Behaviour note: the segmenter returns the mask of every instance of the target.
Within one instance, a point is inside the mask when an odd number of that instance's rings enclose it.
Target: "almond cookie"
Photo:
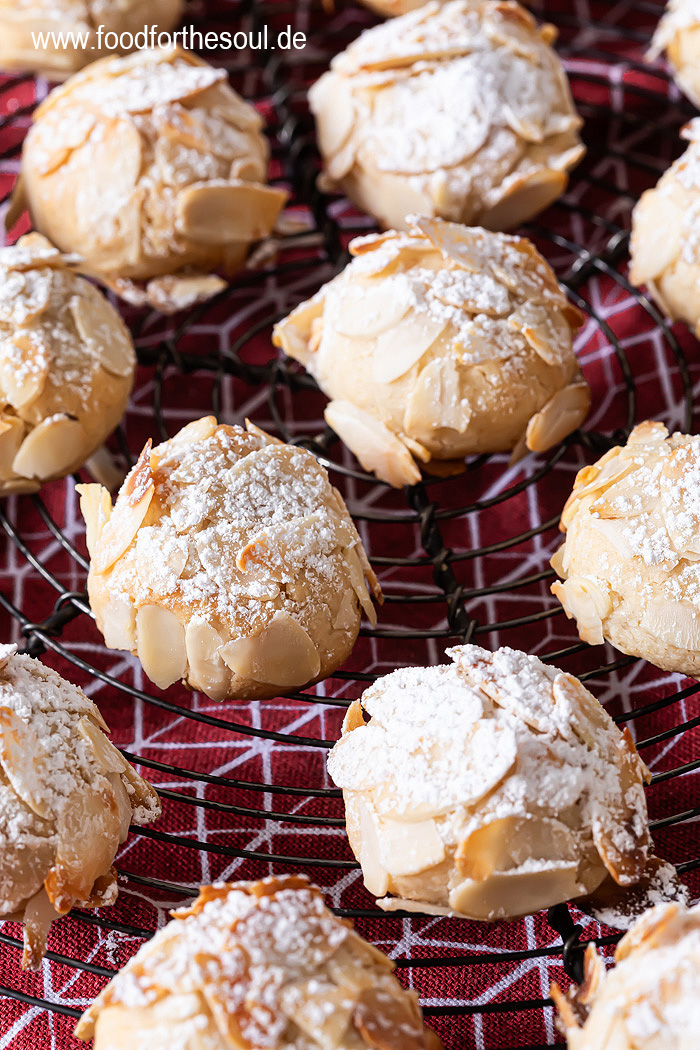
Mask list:
[[[0,646],[0,919],[24,922],[23,969],[39,969],[51,923],[78,903],[82,907],[100,907],[114,903],[118,890],[113,863],[119,844],[125,840],[131,823],[148,824],[161,814],[157,793],[134,770],[104,734],[109,730],[93,702],[78,688],[35,659],[17,653],[15,645]]]
[[[377,680],[347,711],[342,736],[329,755],[328,772],[343,793],[350,844],[362,867],[365,884],[384,909],[461,915],[480,920],[512,919],[593,891],[609,876],[620,886],[634,885],[645,873],[650,842],[643,782],[650,778],[627,731],[620,733],[607,713],[576,678],[523,653],[504,647],[492,653],[471,644],[448,649],[451,665],[403,668]]]
[[[683,91],[696,105],[700,106],[700,0],[670,0],[654,34],[648,57],[652,59],[665,51],[676,81]]]
[[[32,0],[0,0],[0,69],[44,74],[49,80],[62,80],[105,53],[119,54],[145,45],[143,34],[153,32],[156,39],[159,33],[172,29],[181,18],[184,0]],[[117,34],[119,47],[107,49],[104,37],[107,33]],[[42,47],[37,34],[44,34]],[[107,42],[115,43],[114,39],[107,36]],[[62,34],[58,39],[51,34]]]
[[[416,992],[403,989],[393,974],[393,962],[325,908],[321,891],[303,877],[286,875],[255,882],[220,883],[202,887],[193,905],[173,912],[173,920],[147,942],[90,1006],[76,1027],[76,1035],[82,1040],[94,1039],[95,1050],[148,1050],[168,1046],[193,1050],[365,1050],[441,1050],[442,1045],[435,1033],[424,1027]]]
[[[132,339],[118,313],[95,287],[68,268],[76,259],[62,255],[39,234],[28,234],[11,247],[0,248],[0,494],[37,491],[43,482],[60,477],[80,468],[121,421],[133,384],[136,360]]]
[[[646,421],[633,429],[625,446],[612,448],[595,464],[579,471],[563,512],[560,526],[567,538],[552,559],[552,566],[563,581],[551,586],[569,618],[575,619],[581,639],[593,645],[608,641],[623,652],[649,661],[660,668],[693,676],[700,674],[700,437],[674,433],[671,437],[663,423]]]
[[[9,221],[22,203],[26,203],[35,226],[62,250],[80,254],[83,268],[135,302],[147,301],[162,310],[175,310],[223,289],[225,282],[210,272],[218,268],[230,274],[243,264],[252,243],[270,234],[287,194],[266,185],[269,150],[259,114],[230,88],[225,72],[180,49],[143,50],[125,58],[106,58],[94,63],[52,92],[38,108],[23,149],[21,182]],[[149,282],[143,291],[135,282]]]
[[[440,470],[440,462],[483,452],[546,450],[576,429],[587,415],[591,397],[573,350],[573,338],[584,317],[567,299],[547,263],[528,240],[433,219],[409,217],[409,231],[357,238],[349,245],[354,258],[344,271],[274,328],[273,342],[305,366],[331,399],[324,416],[365,468],[396,487],[420,481],[419,462]]]
[[[556,200],[567,187],[568,173],[585,153],[577,132],[581,126],[560,61],[550,46],[556,36],[552,26],[538,27],[531,15],[516,3],[486,2],[477,8],[467,0],[455,0],[442,6],[435,2],[367,31],[332,60],[331,67],[309,91],[328,188],[340,190],[387,228],[406,229],[406,216],[415,213],[501,230],[523,223]]]
[[[700,1026],[700,904],[688,909],[672,903],[660,905],[646,912],[620,941],[615,952],[615,967],[607,971],[591,943],[586,949],[584,983],[564,994],[555,984],[550,991],[559,1012],[561,1026],[566,1035],[569,1050],[692,1050],[697,1045]]]
[[[664,173],[655,187],[643,193],[633,212],[630,248],[630,280],[636,286],[645,285],[660,309],[674,321],[684,320],[700,337],[700,119],[694,119],[680,132],[690,143],[683,155]]]
[[[121,489],[113,508],[109,493],[99,485],[79,486],[91,560],[88,581],[90,603],[108,647],[135,652],[149,678],[162,689],[179,680],[215,699],[273,697],[283,690],[303,687],[332,673],[350,654],[358,633],[362,610],[374,624],[376,619],[365,578],[378,598],[382,596],[358,535],[340,494],[331,486],[326,473],[309,451],[282,443],[248,423],[246,430],[205,417],[188,425],[173,438],[151,450],[150,440]]]

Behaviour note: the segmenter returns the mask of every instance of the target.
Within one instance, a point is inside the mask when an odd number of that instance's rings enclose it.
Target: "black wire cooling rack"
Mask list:
[[[680,429],[693,430],[693,393],[700,377],[698,346],[687,332],[671,328],[625,277],[630,208],[681,150],[678,128],[695,114],[658,65],[649,67],[642,55],[663,5],[649,0],[555,0],[531,5],[557,25],[589,152],[564,198],[527,229],[587,318],[579,343],[581,362],[594,390],[594,410],[585,428],[549,454],[509,468],[505,457],[475,457],[460,478],[430,478],[399,494],[365,475],[322,422],[323,398],[298,366],[276,357],[268,339],[273,322],[343,266],[348,237],[372,228],[368,218],[316,189],[317,155],[305,88],[372,18],[363,9],[343,4],[330,13],[307,2],[222,2],[189,11],[195,26],[258,30],[288,23],[309,37],[303,52],[208,54],[230,70],[233,86],[259,103],[268,120],[274,180],[290,188],[294,231],[282,237],[277,258],[239,277],[227,292],[175,321],[127,310],[141,362],[135,396],[112,448],[128,467],[147,436],[164,439],[187,420],[208,412],[236,422],[245,414],[316,453],[344,492],[384,586],[386,603],[377,628],[364,628],[350,663],[320,687],[260,705],[215,705],[173,690],[158,695],[143,683],[134,660],[103,650],[83,591],[87,566],[71,478],[34,497],[12,498],[0,505],[0,521],[8,537],[0,604],[30,653],[46,657],[95,694],[127,757],[158,785],[168,820],[151,828],[138,828],[118,860],[123,893],[116,907],[93,913],[79,910],[53,927],[44,978],[19,974],[20,927],[5,923],[0,934],[0,992],[18,1009],[0,1017],[0,1047],[75,1046],[59,1019],[71,1019],[131,952],[204,877],[251,877],[283,870],[305,870],[324,887],[337,911],[395,957],[400,977],[420,990],[426,1014],[450,1048],[548,1046],[557,1039],[546,993],[550,978],[580,977],[583,946],[593,938],[605,951],[618,937],[564,905],[520,924],[487,926],[382,913],[370,904],[344,840],[341,796],[324,776],[323,757],[335,738],[344,707],[374,678],[398,663],[440,661],[445,645],[465,641],[523,647],[580,675],[621,723],[629,724],[654,775],[648,798],[659,852],[671,858],[692,887],[700,861],[695,822],[700,814],[695,772],[700,769],[698,683],[686,684],[607,648],[582,645],[549,592],[558,516],[577,469],[625,437],[634,423],[653,415]],[[0,85],[0,184],[9,192],[31,111],[45,87],[28,77],[11,77]],[[225,763],[233,745],[255,751],[232,775]],[[173,762],[156,757],[159,720],[166,725]]]

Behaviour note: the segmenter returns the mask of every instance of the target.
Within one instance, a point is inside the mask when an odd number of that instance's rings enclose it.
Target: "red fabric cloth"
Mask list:
[[[73,915],[54,924],[48,946],[53,953],[108,969],[119,968],[181,898],[133,880],[134,874],[188,885],[304,869],[321,885],[336,908],[374,908],[355,869],[342,826],[342,802],[336,797],[308,797],[306,790],[330,787],[319,742],[337,737],[344,705],[299,700],[220,704],[175,688],[162,695],[143,676],[136,659],[105,650],[91,620],[83,614],[67,625],[59,641],[65,652],[48,651],[45,660],[85,687],[99,705],[119,745],[148,760],[245,783],[220,785],[166,771],[141,769],[159,787],[237,808],[226,813],[167,799],[155,833],[177,838],[130,837],[117,859],[123,878],[119,902],[93,919]],[[642,54],[663,4],[553,0],[532,6],[561,27],[560,45],[583,117],[588,153],[563,200],[538,219],[529,232],[562,277],[574,277],[589,317],[577,345],[594,397],[586,431],[612,436],[631,421],[658,417],[674,428],[695,427],[690,417],[700,374],[698,343],[685,329],[674,329],[688,372],[679,364],[671,337],[629,292],[623,239],[633,201],[682,149],[676,131],[694,112],[659,69],[643,66]],[[318,696],[344,701],[360,695],[364,679],[403,664],[440,662],[447,644],[458,639],[448,625],[446,601],[424,545],[435,523],[448,553],[455,601],[477,624],[474,640],[491,647],[506,643],[543,656],[576,645],[576,633],[549,594],[549,579],[539,577],[559,541],[555,523],[578,468],[595,457],[595,447],[575,445],[544,460],[530,457],[511,470],[502,455],[471,466],[464,475],[426,485],[422,520],[401,494],[333,470],[358,522],[388,598],[376,631],[365,632],[341,676],[316,689]],[[319,236],[283,247],[277,269],[236,280],[224,301],[173,321],[127,311],[143,363],[123,431],[132,455],[164,425],[168,432],[213,408],[225,422],[245,418],[294,438],[321,434],[324,398],[316,391],[276,383],[271,398],[259,374],[211,369],[218,359],[261,365],[275,358],[269,338],[271,320],[315,290],[332,272]],[[418,988],[447,1049],[533,1047],[557,1042],[552,1009],[539,1007],[553,979],[565,983],[559,939],[541,914],[516,923],[488,925],[427,917],[358,919],[358,930],[398,960],[400,978]],[[274,139],[274,173],[286,177],[291,155],[308,192],[312,184],[311,123],[306,119],[303,87],[321,72],[330,56],[373,20],[362,8],[346,4],[329,13],[316,6],[269,3],[256,8],[256,23],[287,24],[310,34],[306,51],[274,56],[214,55],[231,69],[234,86],[259,100]],[[40,504],[26,497],[3,502],[7,531],[21,536],[25,549],[5,538],[0,546],[0,592],[25,620],[39,622],[49,616],[62,591],[82,592],[86,575],[71,549],[86,552],[72,479],[47,486]],[[107,976],[48,959],[41,974],[21,974],[17,947],[0,942],[0,986],[68,1008],[82,1009],[104,984]],[[0,1050],[67,1050],[76,1046],[72,1018],[4,997],[0,999]],[[625,716],[689,684],[635,660],[586,681],[612,713]],[[0,84],[0,115],[19,114],[0,128],[0,190],[8,190],[18,166],[11,150],[22,140],[35,82],[15,76]],[[692,771],[653,783],[648,798],[652,818],[673,816],[698,804],[697,774]],[[628,722],[639,742],[684,724],[700,713],[695,689],[686,697]],[[690,728],[641,750],[655,774],[678,769],[699,758],[696,732]],[[678,863],[698,857],[696,825],[687,821],[657,830],[657,851]],[[192,7],[192,21],[209,29],[251,24],[242,4],[222,2]],[[597,646],[557,660],[568,671],[587,674],[620,658],[614,650]],[[342,238],[371,224],[338,200],[328,210]],[[246,809],[334,819],[330,829],[247,814]],[[80,660],[170,706],[158,706],[80,668]],[[20,638],[17,619],[4,609],[1,638]],[[332,463],[354,468],[352,457],[336,442],[328,452]],[[261,792],[260,784],[301,788],[300,794]],[[584,937],[611,933],[583,917]],[[281,742],[246,734],[245,729],[277,731]],[[19,939],[20,927],[5,923],[0,934]],[[296,215],[309,218],[307,202],[294,199]],[[270,864],[267,854],[300,859]],[[698,882],[692,871],[686,875],[695,898]],[[633,376],[634,397],[628,394],[625,369]],[[225,724],[195,721],[192,712]],[[68,543],[51,531],[55,522]]]

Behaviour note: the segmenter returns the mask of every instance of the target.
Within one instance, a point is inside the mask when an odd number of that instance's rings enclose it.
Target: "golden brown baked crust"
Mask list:
[[[602,961],[591,944],[586,949],[584,983],[565,994],[554,984],[551,991],[570,1050],[690,1050],[696,1044],[700,1015],[700,905],[689,909],[674,903],[660,905],[646,912],[620,941],[615,954],[615,967],[606,973]]]
[[[392,973],[395,964],[325,908],[321,892],[302,876],[283,876],[256,882],[223,883],[203,887],[193,906],[172,913],[175,919],[157,933],[118,974],[84,1014],[75,1031],[80,1039],[95,1038],[95,1050],[150,1050],[154,1047],[187,1046],[188,1050],[341,1050],[442,1050],[439,1038],[424,1026],[416,992],[404,990]]]
[[[526,239],[432,219],[409,217],[409,231],[357,238],[349,246],[354,259],[343,272],[274,327],[273,342],[305,366],[331,400],[324,416],[364,466],[394,486],[420,481],[419,462],[434,470],[435,463],[484,452],[546,450],[580,425],[588,411],[591,397],[573,350],[573,336],[583,320],[579,310],[568,301],[546,261]]]
[[[407,214],[423,214],[500,230],[513,227],[538,213],[565,191],[568,173],[585,152],[577,134],[581,121],[574,108],[564,70],[550,45],[556,34],[551,26],[537,27],[531,15],[516,3],[484,2],[477,10],[469,0],[455,0],[442,6],[434,2],[366,32],[332,60],[331,67],[310,90],[309,99],[316,121],[327,186],[339,189],[387,228],[404,229]]]
[[[42,483],[78,470],[120,422],[132,388],[136,359],[131,337],[121,318],[99,290],[69,268],[76,258],[63,256],[39,234],[23,236],[15,246],[0,249],[0,494],[37,491]]]
[[[267,186],[268,148],[259,114],[230,88],[225,72],[180,49],[143,50],[125,58],[106,58],[92,64],[51,93],[38,108],[24,144],[20,193],[28,207],[35,227],[63,250],[80,254],[83,269],[111,285],[117,292],[137,300],[144,297],[161,309],[176,309],[219,291],[225,283],[210,272],[220,268],[229,273],[243,265],[251,243],[270,234],[287,194]],[[134,281],[149,281],[144,293],[134,287]]]
[[[700,119],[694,119],[680,132],[689,142],[688,148],[663,175],[655,187],[643,193],[633,212],[630,248],[630,279],[635,286],[645,285],[661,310],[673,320],[683,320],[700,336],[700,236]]]
[[[341,738],[329,755],[329,774],[343,791],[350,844],[362,867],[366,886],[382,907],[440,914],[460,914],[483,920],[514,918],[595,890],[609,874],[621,886],[633,885],[644,873],[650,842],[643,782],[649,776],[628,733],[621,734],[603,708],[578,680],[523,653],[505,647],[492,653],[469,644],[448,650],[452,665],[401,669],[377,681],[348,710]]]
[[[670,0],[655,32],[648,57],[654,58],[665,51],[676,81],[683,91],[696,105],[700,105],[700,3],[696,0]]]
[[[0,0],[0,69],[17,70],[43,74],[51,80],[60,81],[106,53],[117,55],[122,51],[104,48],[104,33],[134,34],[155,29],[157,33],[171,30],[180,19],[185,4],[182,0],[48,0]],[[46,44],[43,49],[35,46],[35,36],[44,32]],[[54,43],[50,33],[63,34],[64,47]],[[103,26],[103,36],[98,36],[98,26]]]
[[[552,558],[552,565],[562,580],[551,587],[570,618],[575,618],[581,639],[595,645],[607,640],[623,652],[646,659],[663,669],[696,676],[700,673],[700,437],[677,433],[670,436],[663,423],[646,421],[633,430],[625,446],[612,448],[595,464],[579,471],[563,512],[560,526],[566,533],[566,541]]]
[[[117,895],[116,874],[112,866],[119,844],[126,838],[130,823],[148,824],[160,815],[160,802],[153,788],[139,776],[104,734],[108,729],[96,706],[84,693],[35,659],[17,653],[14,645],[0,646],[0,918],[24,922],[23,969],[39,969],[51,922],[77,904],[86,907],[99,907],[113,903]]]
[[[151,450],[150,440],[122,487],[113,508],[108,492],[99,485],[80,486],[82,512],[87,524],[87,543],[91,558],[88,586],[91,605],[107,646],[136,652],[149,678],[162,689],[179,679],[215,699],[272,697],[287,689],[302,687],[330,674],[349,655],[358,633],[362,610],[376,622],[365,578],[378,599],[382,595],[342,498],[310,451],[281,443],[248,422],[247,429],[217,424],[211,416],[186,425],[175,437]]]

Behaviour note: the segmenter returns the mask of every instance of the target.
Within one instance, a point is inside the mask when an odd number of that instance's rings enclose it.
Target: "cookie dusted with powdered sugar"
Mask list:
[[[649,777],[628,732],[621,733],[601,706],[576,678],[521,652],[504,647],[492,653],[470,644],[448,650],[451,665],[403,668],[376,681],[348,710],[341,738],[329,755],[328,772],[343,792],[349,841],[362,867],[365,884],[383,908],[465,916],[485,920],[517,917],[596,890],[608,877],[621,887],[631,886],[644,877],[650,845],[643,781]]]
[[[148,677],[162,689],[179,680],[215,699],[272,697],[283,690],[302,687],[331,674],[350,653],[358,633],[363,609],[372,623],[377,622],[365,579],[379,599],[381,593],[345,504],[312,454],[305,449],[284,444],[248,423],[246,430],[205,417],[187,426],[173,438],[151,450],[150,440],[121,489],[113,508],[108,491],[98,485],[79,486],[91,560],[88,581],[89,599],[107,646],[137,653]]]
[[[579,471],[560,520],[566,539],[551,561],[562,581],[551,586],[570,618],[575,618],[581,639],[595,645],[607,640],[623,652],[647,660],[661,668],[693,676],[700,675],[700,437],[677,433],[670,436],[663,423],[646,421],[632,431],[625,446],[612,448],[595,464]]]
[[[569,172],[585,153],[578,134],[580,124],[562,65],[550,46],[556,34],[552,26],[538,27],[531,15],[516,3],[486,2],[476,7],[466,0],[455,0],[442,6],[434,2],[366,32],[332,60],[331,67],[308,92],[315,119],[327,186],[340,190],[387,228],[405,229],[407,215],[415,213],[503,230],[527,220],[558,198],[567,186]]]
[[[83,907],[100,907],[113,903],[117,895],[117,876],[112,866],[119,844],[125,840],[131,823],[148,824],[160,815],[160,804],[154,789],[139,776],[104,734],[109,731],[96,706],[81,690],[35,659],[17,653],[15,645],[0,646],[0,919],[24,922],[23,969],[39,969],[51,922],[78,904]]]
[[[569,1050],[692,1050],[697,1045],[700,1028],[700,905],[688,909],[677,904],[663,904],[645,913],[622,939],[615,950],[615,967],[607,972],[592,944],[586,949],[584,983],[565,994],[554,984],[551,993],[559,1012],[560,1024],[567,1037]]]
[[[637,286],[645,285],[662,311],[673,320],[683,320],[700,336],[700,117],[690,122],[680,134],[690,142],[688,148],[663,175],[655,187],[643,193],[633,212],[630,246],[630,281]]]
[[[696,105],[700,105],[700,0],[670,0],[654,34],[648,57],[655,58],[665,51],[676,81],[684,92]]]
[[[225,281],[210,272],[218,268],[229,274],[242,266],[252,243],[270,234],[287,194],[266,185],[269,153],[260,115],[230,88],[225,70],[219,69],[178,48],[140,51],[126,58],[106,58],[94,63],[51,92],[38,108],[23,147],[21,178],[9,222],[23,203],[28,207],[34,226],[62,250],[79,253],[84,269],[135,302],[148,301],[161,310],[179,309],[223,289]],[[133,282],[148,282],[143,289]]]
[[[202,888],[193,906],[173,912],[174,919],[148,942],[101,993],[75,1028],[79,1039],[95,1039],[95,1050],[148,1050],[167,1046],[192,1050],[442,1050],[439,1038],[424,1026],[416,992],[403,989],[392,972],[395,964],[326,908],[320,891],[301,876],[283,876],[256,882],[221,883]]]
[[[21,238],[15,246],[0,249],[0,494],[37,491],[42,483],[80,469],[120,422],[133,385],[136,357],[131,337],[121,318],[99,290],[69,269],[78,260],[62,255],[41,235],[31,234]]]
[[[274,328],[274,343],[303,364],[331,399],[324,417],[366,468],[394,486],[419,482],[421,462],[430,471],[444,469],[444,462],[472,454],[515,450],[515,457],[528,450],[545,451],[577,428],[589,411],[590,395],[573,350],[573,336],[584,318],[565,296],[548,264],[528,240],[433,219],[409,217],[409,231],[359,238],[349,244],[354,258],[344,271]]]
[[[154,37],[173,28],[181,17],[185,5],[182,0],[54,0],[0,0],[0,69],[17,70],[43,74],[50,80],[62,80],[105,53],[115,53],[115,49],[106,49],[105,34],[117,34],[120,45],[129,43],[129,33],[133,47],[135,34],[152,33]],[[132,49],[119,47],[116,53]],[[113,44],[114,36],[106,38]]]

